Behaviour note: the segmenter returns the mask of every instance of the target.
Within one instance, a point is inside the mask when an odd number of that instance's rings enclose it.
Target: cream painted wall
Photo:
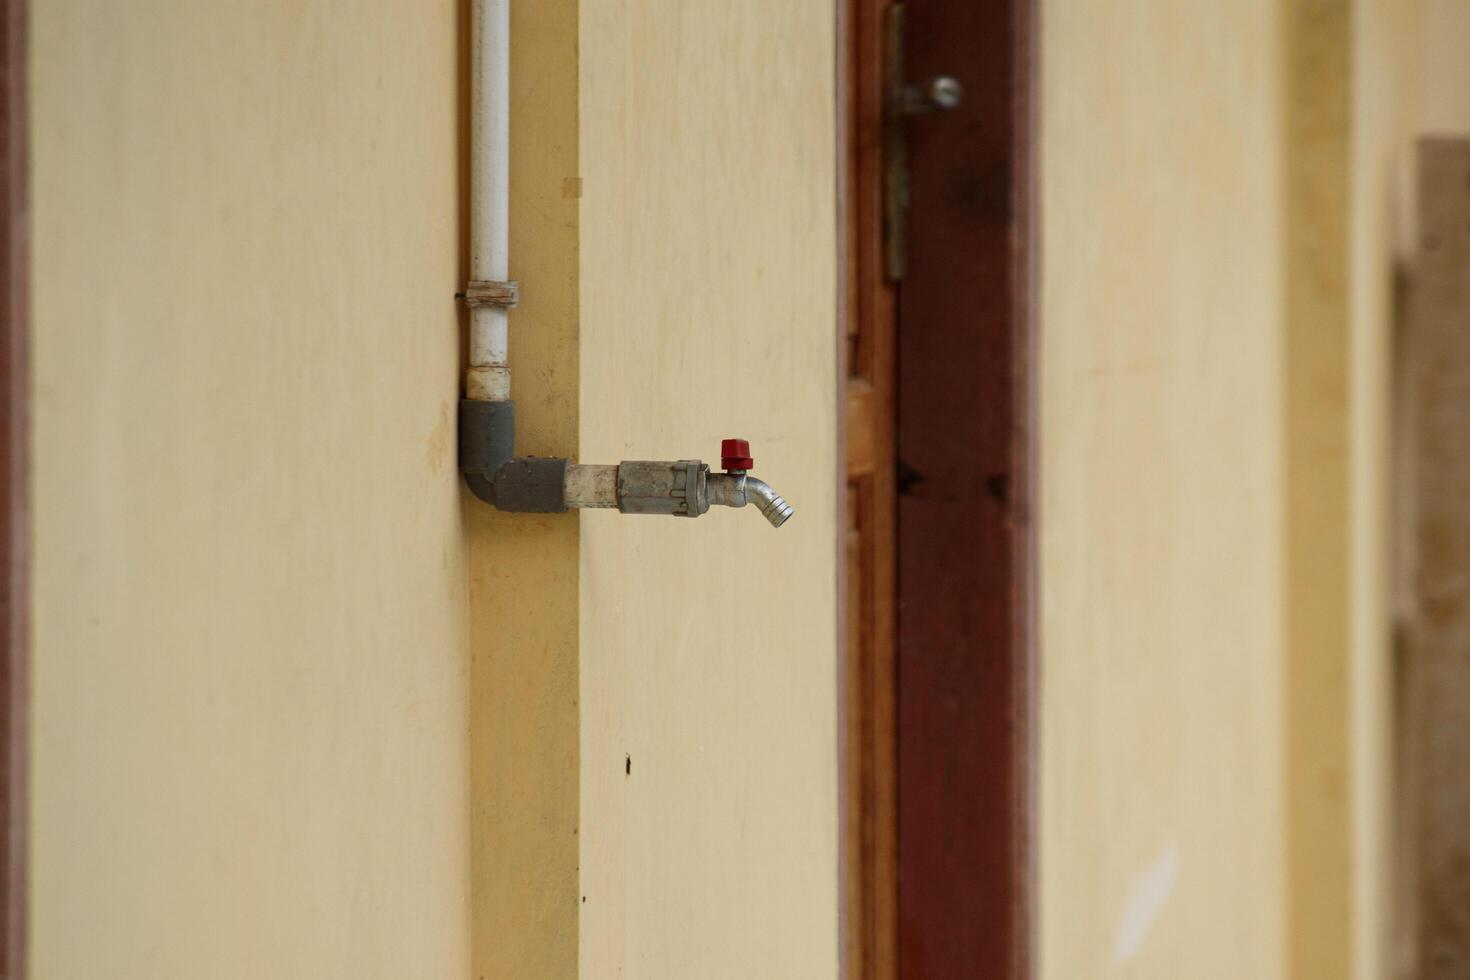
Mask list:
[[[1040,974],[1050,980],[1114,977],[1271,980],[1284,973],[1282,638],[1283,553],[1281,140],[1282,16],[1274,3],[1153,0],[1123,5],[1080,0],[1041,25],[1040,536]]]
[[[462,495],[454,472],[455,310],[448,296],[462,277],[459,6],[296,4],[250,10],[151,0],[127,6],[66,0],[33,11],[36,387],[34,954],[35,976],[832,976],[837,966],[833,18],[826,2],[516,4],[512,253],[526,299],[511,320],[522,450],[610,462],[627,457],[716,456],[720,436],[742,434],[799,515],[778,532],[751,513],[718,512],[690,523],[598,513],[541,520],[491,514]],[[1041,968],[1044,976],[1275,977],[1286,967],[1284,666],[1283,271],[1283,20],[1270,3],[1145,2],[1124,12],[1087,0],[1043,23]],[[1355,0],[1345,303],[1346,577],[1348,784],[1335,799],[1351,858],[1350,935],[1330,934],[1363,978],[1382,962],[1386,739],[1382,528],[1386,325],[1405,104],[1433,131],[1470,127],[1456,50],[1463,0],[1424,0],[1419,16],[1385,0]]]
[[[34,274],[34,717],[30,950],[35,979],[467,977],[469,969],[469,827],[465,563],[453,437],[458,364],[455,301],[461,252],[454,2],[210,4],[177,0],[57,0],[31,5]]]
[[[835,251],[832,15],[828,3],[688,7],[515,5],[512,272],[524,285],[511,330],[522,450],[612,461],[628,456],[717,456],[719,437],[739,433],[754,441],[761,469],[799,508],[779,533],[751,513],[719,512],[695,524],[597,515],[539,519],[490,514],[460,491],[452,457],[458,358],[452,292],[463,277],[463,7],[305,5],[225,10],[156,0],[126,9],[75,0],[37,8],[33,30],[36,203],[36,708],[33,956],[36,976],[561,976],[582,975],[831,976],[836,970]]]
[[[581,27],[582,321],[582,371],[580,442],[585,461],[698,457],[717,461],[721,436],[749,438],[760,475],[791,499],[797,516],[775,531],[753,511],[718,511],[691,522],[590,513],[582,514],[581,969],[582,977],[817,978],[837,975],[836,430],[834,16],[828,0],[702,0],[679,3],[632,0],[583,6]]]

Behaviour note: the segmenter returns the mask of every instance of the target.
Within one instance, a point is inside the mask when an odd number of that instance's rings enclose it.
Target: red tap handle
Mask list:
[[[749,470],[753,468],[753,460],[750,455],[750,447],[748,441],[743,439],[723,439],[721,453],[723,470]]]

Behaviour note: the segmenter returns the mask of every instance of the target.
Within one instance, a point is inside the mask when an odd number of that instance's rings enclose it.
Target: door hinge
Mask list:
[[[904,53],[905,33],[905,4],[893,3],[885,10],[884,77],[884,172],[883,176],[884,258],[886,277],[892,281],[902,280],[906,269],[905,228],[910,191],[906,130],[906,120],[910,117],[934,111],[949,111],[960,105],[963,93],[961,83],[951,75],[936,76],[921,84],[910,84],[905,79]]]

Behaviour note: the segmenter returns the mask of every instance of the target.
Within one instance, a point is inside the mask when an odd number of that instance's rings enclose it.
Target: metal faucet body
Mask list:
[[[795,511],[788,502],[766,483],[741,471],[728,471],[724,473],[710,473],[710,503],[733,507],[742,507],[749,503],[753,503],[773,527],[780,527]]]
[[[674,462],[648,461],[625,461],[616,467],[616,502],[607,504],[629,514],[670,514],[676,516],[697,517],[707,512],[711,506],[743,507],[752,502],[773,527],[780,527],[794,512],[793,508],[767,484],[742,470],[714,471],[698,459]],[[568,479],[575,485],[582,477],[570,474]]]
[[[694,518],[707,513],[712,506],[742,507],[752,503],[774,528],[782,526],[795,510],[766,483],[742,471],[712,472],[710,466],[698,460],[662,461],[625,461],[614,465],[578,464],[559,459],[508,460],[491,483],[496,493],[492,502],[501,509],[518,510],[535,495],[542,505],[552,505],[559,477],[559,510],[578,508],[614,508],[625,514],[647,514]]]
[[[614,508],[625,514],[651,514],[693,518],[705,514],[713,506],[742,507],[752,503],[773,527],[780,527],[795,513],[791,505],[766,483],[748,474],[752,461],[746,440],[725,440],[721,447],[724,472],[715,472],[700,460],[656,461],[634,460],[611,465],[579,464],[564,458],[513,457],[514,404],[465,400],[461,402],[459,459],[461,469],[474,495],[506,512],[557,513],[576,508]]]

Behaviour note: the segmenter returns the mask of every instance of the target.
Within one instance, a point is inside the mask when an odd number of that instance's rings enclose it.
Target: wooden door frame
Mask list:
[[[4,196],[5,232],[0,250],[0,298],[5,322],[0,332],[0,455],[5,471],[0,493],[0,538],[5,554],[5,581],[0,604],[0,628],[6,645],[0,661],[0,809],[4,825],[0,857],[0,915],[0,979],[25,977],[28,782],[29,602],[29,256],[26,19],[27,0],[5,0],[0,14],[0,168]]]
[[[1038,257],[1036,193],[1036,0],[907,0],[906,77],[912,81],[942,73],[958,75],[966,88],[965,104],[948,118],[923,119],[908,130],[912,180],[906,277],[897,289],[882,277],[877,173],[881,173],[881,61],[873,31],[887,0],[838,0],[839,306],[844,327],[875,317],[879,328],[863,340],[839,333],[840,513],[850,514],[839,535],[841,707],[841,920],[843,975],[853,980],[973,977],[1029,978],[1034,970],[1035,754],[1035,273]],[[876,535],[892,534],[895,604],[848,590],[852,521],[871,494],[850,485],[854,458],[870,468],[869,489],[892,477],[897,501],[890,530],[877,520]],[[891,359],[897,417],[887,431],[849,387],[861,378],[881,395],[883,370],[871,368],[874,344]],[[937,360],[940,351],[967,365],[960,381]],[[871,604],[866,621],[851,607]]]
[[[882,0],[837,0],[838,32],[839,323],[838,343],[839,455],[839,603],[841,791],[840,847],[843,975],[853,980],[893,978],[897,957],[897,834],[895,718],[896,565],[895,342],[896,293],[883,275],[882,145],[883,141]]]

